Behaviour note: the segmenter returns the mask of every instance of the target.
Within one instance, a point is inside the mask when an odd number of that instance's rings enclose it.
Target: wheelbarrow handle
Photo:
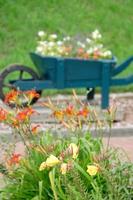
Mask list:
[[[130,75],[130,76],[122,78],[117,78],[111,79],[111,86],[122,86],[126,85],[131,84],[133,83],[133,75]]]
[[[130,57],[125,61],[121,64],[115,67],[112,72],[112,76],[116,76],[117,75],[123,71],[125,69],[131,64],[133,60],[133,56]]]

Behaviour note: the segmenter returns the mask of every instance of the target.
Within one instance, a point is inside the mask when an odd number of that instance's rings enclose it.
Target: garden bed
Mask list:
[[[30,129],[33,124],[29,125],[30,121],[27,121],[33,112],[30,107],[27,109],[23,108],[16,111],[17,115],[12,113],[12,117],[18,121],[13,121],[15,124],[10,124],[14,131],[13,132],[18,134],[22,141],[18,143],[17,141],[15,149],[13,143],[3,146],[8,154],[3,155],[3,160],[5,159],[5,155],[7,156],[5,166],[1,164],[1,169],[5,175],[8,183],[3,195],[8,196],[10,195],[10,199],[20,199],[20,196],[27,200],[28,198],[43,199],[57,199],[61,200],[72,199],[74,194],[78,196],[77,200],[86,199],[90,198],[96,200],[103,200],[107,197],[115,200],[119,199],[123,196],[124,200],[130,198],[132,194],[132,179],[130,175],[132,174],[132,165],[130,160],[126,154],[114,145],[114,149],[109,147],[113,145],[111,135],[111,128],[115,120],[114,115],[116,109],[112,105],[108,110],[104,111],[106,115],[105,122],[105,131],[108,136],[102,144],[103,131],[100,124],[104,122],[104,118],[100,120],[96,113],[88,107],[86,107],[86,103],[78,99],[75,95],[76,107],[72,102],[67,104],[71,100],[67,100],[64,104],[62,99],[58,102],[49,99],[47,103],[43,101],[43,105],[51,109],[53,118],[55,118],[54,124],[47,121],[48,125],[54,127],[47,132],[45,123],[44,135],[41,131],[36,132],[36,127],[34,122],[34,129]],[[97,138],[93,137],[92,138],[93,132],[90,128],[88,122],[96,125]],[[4,117],[8,114],[3,109],[1,120],[3,119],[12,120],[11,115],[8,115],[9,119]],[[62,133],[61,131],[66,129],[66,134],[62,141]],[[4,185],[3,179],[1,175],[1,190]],[[93,104],[98,105],[99,99],[97,98]],[[61,129],[61,124],[68,128]],[[105,185],[101,188],[101,181]],[[17,190],[12,189],[16,186],[17,182]],[[38,101],[38,105],[34,106],[34,108],[41,104]],[[77,187],[81,190],[77,193]],[[121,139],[120,141],[122,145],[124,144]],[[22,124],[19,124],[20,120],[22,120]],[[44,175],[48,178],[44,180]],[[28,115],[23,115],[24,113],[28,113]],[[43,127],[39,127],[40,131]],[[26,186],[28,180],[28,188]],[[11,155],[12,149],[14,149],[12,154]],[[70,194],[73,194],[71,199]],[[7,151],[9,147],[10,152]],[[120,192],[118,194],[118,187]],[[84,123],[87,125],[84,127]],[[132,138],[130,137],[130,143]]]

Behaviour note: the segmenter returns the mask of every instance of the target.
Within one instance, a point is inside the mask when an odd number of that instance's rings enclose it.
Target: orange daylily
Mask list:
[[[78,113],[79,116],[83,116],[83,117],[87,118],[87,117],[89,113],[89,111],[87,107],[83,107]]]
[[[0,108],[0,121],[3,121],[7,119],[8,112],[2,108]]]
[[[20,91],[15,90],[11,90],[10,92],[6,94],[4,102],[7,103],[15,103],[17,98],[20,93]]]
[[[20,160],[21,154],[18,154],[14,153],[8,161],[8,163],[11,167],[11,165],[19,164]]]
[[[18,119],[16,120],[23,121],[27,119],[27,115],[26,117],[25,112],[22,111],[18,113],[16,117]]]
[[[34,90],[30,90],[24,93],[26,94],[26,96],[30,99],[28,100],[32,100],[34,98],[39,98],[41,96]]]
[[[26,108],[22,111],[29,117],[34,113],[35,113],[35,110],[34,110],[30,107]]]
[[[35,112],[32,108],[28,107],[29,108],[26,108],[21,111],[17,114],[16,119],[19,121],[24,121],[28,119],[34,112],[35,114]]]
[[[74,106],[72,105],[68,105],[66,109],[64,111],[65,114],[70,115],[75,115],[75,113]]]

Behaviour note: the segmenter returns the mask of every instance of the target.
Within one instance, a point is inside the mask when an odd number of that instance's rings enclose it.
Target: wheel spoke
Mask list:
[[[20,70],[19,76],[19,80],[22,80],[23,74],[24,71],[22,70]]]
[[[8,83],[4,83],[3,86],[9,88],[16,89],[16,87],[15,86]]]

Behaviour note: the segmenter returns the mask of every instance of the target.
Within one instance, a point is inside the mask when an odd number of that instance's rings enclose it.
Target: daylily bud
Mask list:
[[[62,163],[61,166],[60,170],[63,175],[66,174],[67,170],[67,163]]]

